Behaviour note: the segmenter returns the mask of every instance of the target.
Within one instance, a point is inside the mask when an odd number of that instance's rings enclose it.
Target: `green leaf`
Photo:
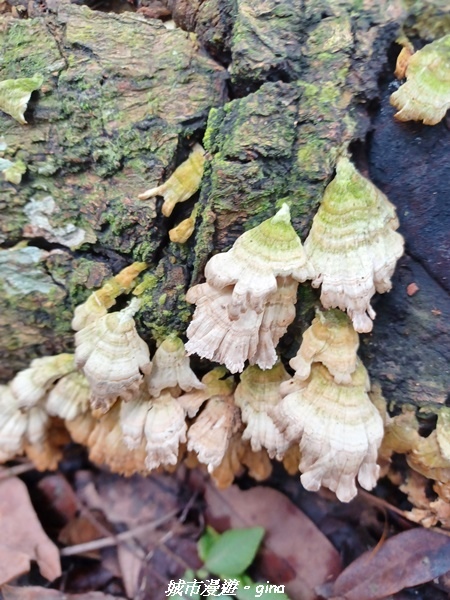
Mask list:
[[[207,559],[205,561],[205,566],[211,573],[224,577],[235,577],[241,575],[252,563],[265,533],[263,527],[256,527],[245,529],[234,529],[226,531],[215,541],[208,551]]]
[[[210,550],[216,541],[220,538],[220,534],[211,527],[207,526],[205,531],[198,541],[197,546],[198,553],[200,558],[205,563],[209,554]]]

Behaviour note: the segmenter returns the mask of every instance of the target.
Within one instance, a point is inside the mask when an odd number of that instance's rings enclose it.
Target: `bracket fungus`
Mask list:
[[[169,237],[172,242],[177,243],[184,244],[191,236],[194,231],[195,227],[195,216],[191,216],[187,218],[182,221],[175,227],[169,230]]]
[[[188,439],[187,448],[190,451],[194,451],[197,455],[199,462],[207,465],[208,472],[211,472],[220,465],[224,458],[233,434],[239,430],[241,423],[239,410],[234,403],[232,395],[224,396],[212,396],[207,402],[205,407],[201,412],[194,422],[189,428],[187,438]]]
[[[46,404],[46,409],[50,416],[57,416],[62,419],[72,420],[87,411],[89,407],[90,387],[86,378],[80,371],[75,371],[66,375],[59,380],[48,393]]]
[[[26,172],[27,168],[26,164],[20,159],[14,162],[11,161],[0,156],[0,170],[5,180],[16,185],[20,184],[22,179],[22,175]]]
[[[331,309],[326,311],[318,310],[312,324],[303,334],[301,345],[297,354],[289,363],[295,371],[295,378],[302,380],[309,378],[312,363],[319,362],[325,365],[337,383],[351,383],[351,374],[355,371],[357,362],[357,352],[359,345],[359,337],[346,314],[338,309]]]
[[[80,419],[71,422],[71,435],[77,441],[88,446],[90,460],[101,465],[107,465],[114,472],[129,476],[135,473],[146,473],[145,462],[145,452],[144,445],[131,451],[125,443],[119,420],[119,408],[117,404],[97,420],[87,423]],[[79,436],[86,434],[86,424],[90,430],[86,439],[82,443]],[[77,428],[73,429],[76,422]]]
[[[21,409],[17,398],[14,394],[11,386],[0,386],[0,461],[3,462],[11,459],[20,454],[26,453],[39,470],[55,469],[60,458],[61,454],[58,447],[52,443],[52,439],[55,435],[55,431],[51,429],[51,420],[42,401]]]
[[[247,310],[252,309],[259,313],[263,312],[267,300],[278,288],[277,277],[290,277],[301,283],[312,276],[312,270],[307,259],[300,239],[291,224],[289,205],[283,204],[282,208],[273,216],[254,228],[242,234],[235,242],[232,248],[227,252],[214,255],[208,262],[205,268],[205,276],[208,283],[218,290],[233,285],[232,300],[228,308],[229,318],[234,320]]]
[[[250,310],[245,313],[238,320],[230,321],[228,314],[228,306],[231,301],[232,287],[217,290],[205,282],[189,289],[186,295],[186,300],[191,303],[195,303],[196,307],[193,318],[187,330],[186,334],[189,340],[186,345],[186,349],[189,354],[195,353],[202,357],[224,365],[233,373],[243,371],[245,361],[250,358],[255,358],[262,315]]]
[[[151,367],[148,346],[138,335],[133,317],[140,305],[139,299],[134,298],[124,310],[104,315],[76,333],[75,338],[76,347],[75,358],[77,367],[81,369],[88,380],[91,390],[91,406],[104,412],[120,397],[126,400],[136,395],[144,374],[149,374]]]
[[[164,390],[158,398],[151,398],[144,384],[138,397],[128,402],[119,401],[96,421],[88,438],[84,443],[88,446],[90,459],[100,464],[107,464],[113,471],[126,475],[137,473],[146,474],[159,467],[166,468],[177,464],[181,446],[186,440],[186,429],[185,412],[176,398],[168,390]]]
[[[155,397],[159,396],[162,390],[166,388],[173,388],[178,386],[184,391],[188,392],[194,389],[202,389],[204,386],[198,379],[192,370],[190,366],[189,358],[186,353],[185,347],[181,339],[176,335],[170,335],[159,346],[152,360],[152,370],[147,379],[148,386],[150,394]]]
[[[108,309],[112,307],[116,302],[116,298],[123,293],[127,293],[132,290],[137,276],[147,268],[147,264],[143,262],[135,262],[123,269],[115,276],[107,280],[100,289],[92,293],[85,302],[76,307],[72,321],[72,329],[79,331],[102,316],[106,315]]]
[[[4,385],[0,387],[0,460],[3,462],[8,460],[21,453],[23,446],[23,439],[26,433],[28,425],[28,415],[19,409],[17,400],[9,386]]]
[[[145,465],[148,470],[152,470],[160,465],[174,465],[178,462],[179,449],[180,443],[186,442],[186,433],[187,427],[185,419],[185,412],[177,400],[171,395],[169,391],[165,391],[158,398],[152,399],[146,419],[144,427],[144,431],[146,440],[146,454]]]
[[[378,476],[377,453],[383,437],[383,420],[367,394],[370,385],[368,376],[363,364],[359,361],[349,384],[338,384],[324,365],[312,364],[310,377],[305,381],[297,381],[295,390],[284,397],[273,414],[275,422],[290,442],[299,442],[301,481],[305,488],[311,491],[317,491],[322,485],[334,491],[340,500],[346,502],[350,501],[357,493],[355,482],[356,477],[363,488],[370,490],[375,486]]]
[[[242,371],[246,360],[265,369],[271,368],[277,360],[275,348],[279,340],[295,317],[295,303],[298,283],[312,277],[313,271],[307,259],[300,240],[290,222],[289,206],[285,203],[275,216],[240,236],[229,251],[212,257],[208,262],[205,269],[206,283],[195,286],[187,291],[186,300],[197,305],[192,321],[187,331],[188,342],[186,346],[187,351],[224,364],[233,373]]]
[[[186,393],[179,397],[179,401],[185,410],[189,418],[193,418],[197,413],[204,402],[215,396],[230,396],[234,391],[235,387],[234,378],[230,376],[227,377],[228,373],[226,367],[216,367],[205,374],[201,380],[203,387],[194,391]]]
[[[194,146],[187,160],[181,164],[164,184],[150,189],[138,196],[139,200],[145,200],[157,196],[164,196],[164,202],[162,208],[162,214],[167,217],[171,215],[176,204],[187,200],[196,193],[200,186],[204,171],[205,157],[205,151],[200,144],[196,143]]]
[[[396,230],[399,224],[394,207],[380,190],[357,171],[348,158],[341,157],[337,164],[335,177],[326,188],[323,199],[304,245],[305,251],[314,269],[313,287],[322,286],[320,299],[325,308],[339,308],[347,311],[357,332],[368,332],[372,330],[375,313],[369,301],[376,292],[383,293],[391,289],[391,278],[398,259],[403,253],[403,238]]]
[[[237,477],[243,474],[247,468],[249,476],[257,481],[263,481],[272,475],[272,465],[267,453],[264,449],[257,452],[253,452],[248,441],[243,441],[241,428],[230,438],[226,452],[220,465],[210,472],[211,477],[215,484],[220,490],[229,487]]]
[[[390,102],[399,111],[393,116],[400,121],[416,120],[428,125],[434,125],[441,121],[450,107],[450,34],[449,34],[425,46],[420,50],[408,57],[405,72],[407,81],[395,92],[391,95]]]
[[[10,387],[12,392],[16,398],[20,409],[33,407],[45,396],[50,388],[57,380],[71,372],[76,370],[76,368],[73,354],[60,354],[58,355],[45,357],[33,360],[28,368],[19,372],[11,382]]]
[[[242,421],[247,425],[242,435],[243,440],[249,440],[253,451],[258,451],[265,447],[270,458],[276,457],[279,461],[283,457],[290,444],[274,424],[271,413],[281,400],[280,389],[280,384],[290,378],[280,361],[272,369],[263,371],[256,366],[248,366],[241,375],[240,380],[235,392],[235,403],[241,410]]]
[[[27,123],[24,117],[25,112],[32,93],[40,88],[43,82],[43,77],[39,73],[30,78],[23,78],[0,81],[0,110],[10,115],[21,124]]]
[[[222,367],[217,367],[206,374],[202,379],[203,389],[182,395],[178,400],[190,418],[195,417],[206,401],[206,405],[194,423],[189,426],[187,450],[196,453],[199,462],[206,465],[210,473],[222,462],[227,451],[231,437],[239,428],[241,423],[239,415],[239,411],[233,402],[233,393],[236,387],[232,377],[226,377],[227,371]]]

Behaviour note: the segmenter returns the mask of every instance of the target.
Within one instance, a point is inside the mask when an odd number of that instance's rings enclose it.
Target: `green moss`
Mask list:
[[[317,138],[310,136],[300,145],[297,154],[297,158],[300,168],[304,170],[305,174],[311,177],[318,177],[324,171],[324,167],[328,165],[327,171],[330,171],[330,165],[334,164],[339,151],[339,147],[330,148],[329,140]]]
[[[217,152],[217,147],[215,141],[221,123],[223,119],[224,113],[229,111],[229,102],[223,107],[219,108],[211,108],[209,112],[206,129],[203,139],[203,145],[205,149],[209,152]]]
[[[13,20],[0,40],[1,48],[0,57],[0,79],[5,79],[23,77],[31,77],[36,73],[49,74],[63,68],[64,63],[55,40],[48,35],[48,31],[43,20],[39,19]]]

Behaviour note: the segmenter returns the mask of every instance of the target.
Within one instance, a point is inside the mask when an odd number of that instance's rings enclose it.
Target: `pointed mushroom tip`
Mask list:
[[[184,344],[180,337],[179,337],[177,333],[170,333],[161,343],[159,347],[161,347],[168,352],[176,352],[184,349]]]
[[[196,142],[193,147],[192,150],[196,152],[198,152],[204,155],[206,152],[202,145],[200,143]]]
[[[162,196],[164,191],[163,186],[164,188],[164,184],[162,184],[162,185],[151,188],[138,195],[138,199],[140,200],[144,200],[161,195]]]
[[[341,155],[338,159],[336,165],[336,171],[338,172],[347,171],[351,171],[355,170],[355,168],[350,159],[347,155]]]
[[[133,317],[136,312],[140,309],[141,303],[141,299],[137,297],[133,297],[126,308],[122,311],[124,315],[131,317]]]
[[[287,203],[283,203],[282,207],[277,212],[272,219],[272,222],[275,223],[279,222],[290,223],[290,209],[288,204]]]

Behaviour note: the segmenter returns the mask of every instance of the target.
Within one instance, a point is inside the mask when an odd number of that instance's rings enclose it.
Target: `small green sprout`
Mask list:
[[[228,530],[221,534],[208,526],[198,542],[198,554],[203,563],[202,567],[196,571],[189,568],[178,582],[171,581],[166,596],[179,600],[201,600],[205,596],[219,597],[223,600],[253,600],[257,598],[263,600],[290,600],[284,592],[284,587],[265,583],[255,583],[246,572],[253,562],[260,547],[265,533],[262,527]]]

